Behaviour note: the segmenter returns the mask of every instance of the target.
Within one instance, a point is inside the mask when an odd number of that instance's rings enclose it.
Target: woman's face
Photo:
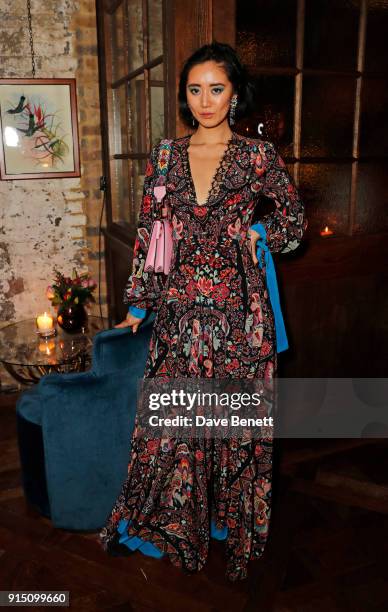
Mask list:
[[[229,110],[231,98],[233,94],[233,88],[232,84],[229,80],[223,66],[218,64],[214,61],[209,61],[196,65],[189,71],[186,88],[187,102],[194,116],[200,124],[206,127],[213,127],[224,121]]]

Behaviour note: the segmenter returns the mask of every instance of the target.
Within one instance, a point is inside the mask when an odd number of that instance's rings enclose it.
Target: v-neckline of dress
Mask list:
[[[192,134],[188,135],[184,144],[184,164],[188,181],[190,196],[195,205],[201,208],[207,208],[217,187],[222,181],[230,164],[228,164],[230,153],[234,147],[230,146],[235,142],[236,133],[232,131],[232,133],[228,141],[225,149],[220,159],[212,178],[205,202],[200,204],[197,199],[197,195],[191,169],[188,149],[190,145]]]

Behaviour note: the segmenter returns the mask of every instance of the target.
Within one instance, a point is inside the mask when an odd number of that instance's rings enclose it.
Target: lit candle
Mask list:
[[[49,314],[45,312],[43,315],[39,315],[36,320],[37,325],[39,334],[43,335],[41,336],[45,336],[52,335],[54,332],[53,321],[53,317]]]
[[[328,236],[333,234],[333,231],[328,228],[330,227],[326,226],[320,233],[321,236]]]

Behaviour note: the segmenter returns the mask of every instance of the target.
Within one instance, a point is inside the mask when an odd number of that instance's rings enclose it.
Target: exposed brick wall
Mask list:
[[[89,270],[96,280],[98,276],[98,226],[102,200],[99,188],[99,178],[102,173],[95,4],[94,0],[47,0],[43,3],[31,0],[36,72],[36,78],[76,77],[81,163],[81,178],[57,179],[0,181],[0,325],[33,316],[51,307],[44,293],[51,279],[54,264],[65,272],[70,272],[74,266],[84,271]],[[15,0],[0,6],[0,78],[15,77],[32,78],[26,4],[24,0]],[[105,265],[102,261],[102,297],[105,305]],[[97,304],[92,307],[92,312],[97,314]]]

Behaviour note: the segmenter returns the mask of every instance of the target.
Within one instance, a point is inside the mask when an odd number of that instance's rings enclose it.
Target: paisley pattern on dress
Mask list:
[[[157,204],[153,192],[159,145],[154,146],[147,164],[142,203],[134,248],[132,271],[125,290],[125,303],[144,309],[154,309],[156,315],[143,377],[178,378],[258,378],[270,382],[276,376],[277,361],[274,319],[265,282],[265,269],[254,264],[250,250],[249,230],[259,194],[274,199],[275,210],[259,220],[265,225],[268,245],[272,252],[287,252],[297,248],[307,227],[304,205],[284,162],[271,142],[248,138],[233,132],[215,173],[206,203],[198,205],[188,155],[191,135],[174,139],[166,185],[168,202],[171,207],[173,230],[173,255],[169,275],[143,272]],[[233,581],[247,578],[248,561],[261,557],[267,540],[271,513],[272,437],[246,441],[241,439],[153,439],[140,436],[136,418],[127,478],[100,535],[102,545],[109,553],[117,543],[117,526],[121,519],[129,519],[128,534],[151,542],[168,555],[172,563],[186,571],[200,571],[208,557],[210,520],[214,520],[218,529],[229,528],[226,543],[226,576]]]

